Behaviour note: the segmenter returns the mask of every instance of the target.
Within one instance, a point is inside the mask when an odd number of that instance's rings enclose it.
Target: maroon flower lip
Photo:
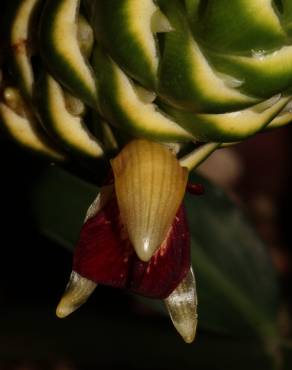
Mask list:
[[[73,270],[82,276],[98,284],[108,285],[127,290],[152,298],[166,299],[186,276],[190,268],[190,238],[184,208],[180,207],[165,240],[153,256],[148,262],[141,261],[137,256],[129,240],[126,230],[121,221],[116,195],[114,193],[107,203],[97,214],[86,221],[80,233],[80,238],[75,250],[73,262]]]

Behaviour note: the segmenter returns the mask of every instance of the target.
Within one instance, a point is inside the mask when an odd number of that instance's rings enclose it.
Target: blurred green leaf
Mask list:
[[[279,301],[278,285],[273,266],[266,247],[250,224],[240,208],[231,201],[222,190],[203,179],[193,175],[191,181],[203,183],[206,190],[205,196],[199,197],[186,196],[186,206],[192,238],[192,257],[194,269],[196,271],[200,304],[200,316],[204,326],[243,335],[250,334],[251,331],[256,332],[265,337],[269,335],[275,335]]]
[[[47,167],[39,172],[31,185],[30,201],[35,222],[40,232],[61,245],[73,251],[73,249],[78,237],[87,209],[98,193],[98,188],[87,182],[82,180],[57,166]]]

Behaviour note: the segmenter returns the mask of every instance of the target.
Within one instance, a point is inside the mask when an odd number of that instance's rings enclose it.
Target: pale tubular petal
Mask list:
[[[95,289],[97,285],[96,283],[81,276],[76,272],[72,271],[69,282],[63,295],[57,307],[56,311],[56,315],[60,318],[64,318],[66,317],[75,311],[86,302]]]
[[[63,93],[65,105],[68,112],[72,115],[77,117],[81,117],[85,115],[86,111],[86,107],[84,103],[79,99],[74,96],[67,91],[63,89]]]
[[[111,163],[115,178],[115,189],[123,223],[126,227],[131,242],[139,258],[144,261],[149,261],[166,237],[179,207],[182,202],[188,177],[188,171],[180,165],[175,156],[163,145],[153,142],[145,140],[137,139],[128,144]]]
[[[104,206],[109,200],[112,196],[114,191],[114,186],[112,185],[106,185],[108,186],[103,186],[100,191],[100,192],[88,209],[84,220],[84,223],[89,219],[97,215],[97,214]]]
[[[165,299],[165,303],[172,321],[175,327],[178,332],[182,337],[186,343],[192,343],[195,337],[196,332],[198,315],[197,314],[197,301],[196,284],[195,279],[192,268],[191,268],[185,279],[181,282],[177,288],[171,293],[167,299]]]
[[[65,146],[88,157],[95,159],[101,158],[104,154],[103,149],[97,139],[91,133],[88,129],[83,120],[82,117],[71,113],[68,109],[68,94],[67,97],[67,102],[61,86],[54,78],[49,75],[46,75],[43,80],[43,87],[44,91],[40,99],[41,115],[44,124],[52,134],[56,136],[59,140],[63,142]],[[71,108],[76,109],[73,106],[71,103]],[[79,100],[75,99],[75,104]]]
[[[92,51],[94,43],[94,34],[93,30],[87,21],[83,16],[79,14],[77,20],[77,38],[81,53],[86,58],[90,58]]]

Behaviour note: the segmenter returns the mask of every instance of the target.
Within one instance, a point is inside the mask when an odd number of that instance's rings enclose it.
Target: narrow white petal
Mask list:
[[[197,325],[197,298],[195,278],[191,267],[189,272],[186,277],[180,284],[170,295],[165,301],[166,306],[170,315],[172,321],[176,329],[182,337],[186,343],[192,343],[195,337]]]
[[[92,281],[85,278],[81,276],[76,272],[72,271],[69,282],[56,310],[56,315],[60,318],[64,318],[66,317],[75,311],[82,305],[84,304],[96,288],[97,284]]]

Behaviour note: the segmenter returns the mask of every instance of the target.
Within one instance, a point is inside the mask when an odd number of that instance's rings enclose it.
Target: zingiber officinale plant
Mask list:
[[[57,314],[61,317],[68,315],[84,302],[99,283],[112,285],[151,297],[164,299],[176,327],[187,342],[191,342],[195,335],[197,315],[196,310],[197,302],[194,276],[190,264],[190,241],[182,202],[187,183],[188,172],[195,168],[218,148],[240,142],[256,133],[287,125],[291,119],[292,49],[290,45],[292,12],[291,4],[288,0],[280,2],[257,0],[211,0],[207,2],[196,0],[21,0],[14,0],[8,5],[5,29],[8,54],[2,65],[0,114],[3,126],[9,136],[23,146],[55,161],[62,162],[70,161],[89,170],[106,167],[107,178],[101,175],[99,180],[103,187],[97,199],[89,209],[74,256],[73,271],[66,291],[57,309]]]

